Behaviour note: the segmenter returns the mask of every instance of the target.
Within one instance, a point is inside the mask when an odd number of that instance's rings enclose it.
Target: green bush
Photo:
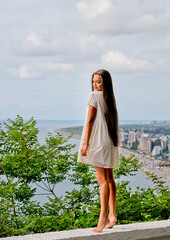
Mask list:
[[[37,138],[38,130],[36,127],[36,121],[32,118],[25,123],[22,117],[18,116],[15,120],[8,119],[0,129],[0,175],[6,176],[0,179],[0,237],[55,231],[93,227],[97,225],[100,209],[100,196],[99,189],[94,168],[91,166],[83,164],[77,164],[77,153],[72,154],[72,149],[76,146],[68,143],[68,141],[72,136],[65,138],[58,133],[54,137],[50,132],[47,137],[45,144],[40,145]],[[139,186],[133,194],[126,181],[120,181],[121,176],[135,175],[141,165],[133,153],[127,160],[123,155],[120,155],[120,165],[119,169],[114,169],[114,177],[116,181],[117,193],[117,201],[116,212],[118,220],[117,224],[168,219],[170,215],[170,192],[168,187],[163,187],[163,181],[155,175],[147,172],[151,179],[155,184],[155,188],[139,188]],[[72,181],[74,185],[79,186],[79,190],[74,189],[70,192],[66,192],[64,197],[57,196],[54,190],[56,185],[66,179]],[[33,182],[37,187],[41,181],[41,188],[48,194],[52,194],[52,198],[48,197],[49,201],[42,206],[37,202],[31,200],[35,194],[36,188],[32,187]]]

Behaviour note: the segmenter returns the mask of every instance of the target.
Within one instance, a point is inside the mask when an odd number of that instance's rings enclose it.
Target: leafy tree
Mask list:
[[[58,133],[54,136],[49,132],[44,145],[40,145],[37,138],[38,130],[36,127],[36,121],[32,118],[26,122],[19,116],[14,120],[8,119],[0,129],[0,236],[25,235],[23,234],[83,228],[96,226],[100,210],[100,194],[95,172],[93,166],[77,163],[77,153],[71,153],[75,145],[67,144],[72,135],[66,138]],[[154,174],[147,173],[154,183],[156,188],[138,188],[133,193],[128,185],[128,181],[121,181],[121,176],[128,176],[135,175],[138,170],[142,165],[135,156],[135,154],[131,154],[129,159],[120,154],[120,165],[119,169],[114,169],[114,177],[116,182],[117,192],[117,202],[116,213],[117,211],[118,224],[166,219],[170,217],[170,192],[168,187],[164,187],[164,182]],[[54,187],[65,179],[72,181],[77,188],[66,192],[64,197],[59,197]],[[37,201],[32,201],[32,197],[35,195],[36,188],[32,188],[32,183],[42,188],[46,194],[52,193],[52,197],[48,197],[49,201],[42,206]]]
[[[161,139],[157,138],[159,139],[157,139],[153,142],[152,143],[152,148],[153,150],[154,146],[161,146]]]
[[[70,161],[75,155],[71,154],[71,150],[75,145],[65,144],[71,136],[64,138],[58,133],[53,137],[51,133],[49,133],[46,139],[46,144],[41,146],[38,141],[38,130],[36,127],[36,122],[32,117],[28,122],[24,122],[23,118],[18,115],[15,120],[8,119],[6,124],[5,121],[0,129],[0,175],[3,176],[0,180],[0,199],[1,209],[6,209],[6,213],[2,215],[0,221],[2,221],[1,228],[4,226],[4,236],[9,230],[9,225],[6,227],[6,221],[13,222],[13,228],[20,229],[25,221],[23,214],[27,216],[42,214],[42,208],[36,203],[31,201],[31,199],[35,194],[36,188],[31,187],[34,182],[38,187],[40,182],[44,185],[43,190],[51,193],[56,197],[57,197],[54,191],[55,185],[67,178],[66,175],[70,168]]]
[[[139,140],[138,142],[137,138],[135,142],[132,142],[132,146],[131,149],[137,150],[138,148]]]
[[[39,159],[37,152],[38,145],[37,136],[38,130],[35,126],[36,122],[32,117],[28,122],[24,123],[21,117],[17,116],[15,121],[8,119],[8,123],[4,123],[5,130],[1,129],[0,132],[0,174],[5,175],[6,179],[1,181],[0,187],[1,197],[2,199],[6,199],[9,203],[9,208],[12,208],[13,215],[11,215],[17,228],[19,227],[19,223],[17,217],[17,209],[19,206],[19,204],[26,204],[34,194],[36,189],[31,189],[28,183],[24,178],[25,174],[26,174],[32,171],[31,168],[36,168],[36,163],[35,159]]]

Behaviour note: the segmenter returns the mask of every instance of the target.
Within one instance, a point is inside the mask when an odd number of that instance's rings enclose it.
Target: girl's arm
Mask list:
[[[81,154],[82,156],[86,156],[86,152],[88,145],[92,130],[93,125],[96,115],[97,109],[94,107],[90,105],[89,106],[88,113],[86,123],[85,130],[85,134],[84,141],[83,145],[81,149]]]

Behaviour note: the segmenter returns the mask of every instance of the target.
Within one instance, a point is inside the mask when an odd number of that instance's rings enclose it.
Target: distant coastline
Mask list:
[[[130,157],[131,154],[135,154],[135,155],[139,160],[139,162],[145,164],[139,169],[146,174],[145,172],[148,171],[155,174],[159,177],[163,177],[162,178],[161,180],[165,181],[164,187],[165,186],[166,186],[170,187],[170,167],[164,167],[159,170],[156,168],[151,168],[150,165],[149,159],[143,154],[141,154],[131,150],[123,148],[124,147],[119,147],[119,154],[121,154],[127,158]],[[80,140],[81,138],[81,131],[83,127],[84,126],[77,126],[79,127],[55,129],[54,133],[55,132],[58,133],[64,136],[70,136],[72,133],[72,138]],[[77,131],[77,128],[79,133],[74,133],[73,129],[75,128]],[[147,165],[146,163],[147,161]],[[147,176],[148,178],[148,175]]]
[[[71,136],[69,135],[73,134],[72,138],[77,139],[81,140],[79,139],[81,139],[81,135],[79,134],[74,134],[65,130],[62,128],[60,129],[55,129],[54,133],[55,132],[58,133],[64,136]]]

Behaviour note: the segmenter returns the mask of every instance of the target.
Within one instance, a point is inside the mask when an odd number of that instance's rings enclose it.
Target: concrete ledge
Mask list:
[[[26,235],[24,236],[1,238],[1,239],[8,240],[146,240],[170,240],[170,219],[168,220],[158,221],[129,224],[119,225],[115,225],[113,229],[104,229],[102,233],[94,233],[92,232],[92,228],[85,229],[81,229],[65,231],[52,232],[46,233]]]

